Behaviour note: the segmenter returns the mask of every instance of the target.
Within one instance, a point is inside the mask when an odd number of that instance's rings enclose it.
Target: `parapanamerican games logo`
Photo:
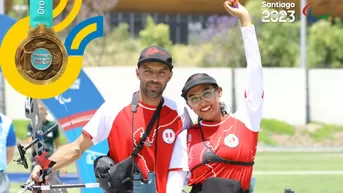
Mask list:
[[[327,11],[326,14],[321,16],[316,15],[312,13],[312,6],[310,6],[314,3],[313,2],[308,4],[303,8],[302,13],[303,15],[308,16],[308,17],[311,22],[315,22],[319,19],[326,19],[330,16],[329,15]]]
[[[262,22],[268,23],[271,22],[275,23],[276,22],[290,22],[290,23],[294,22],[296,18],[295,15],[295,3],[284,2],[278,1],[280,2],[276,2],[270,3],[271,2],[262,1],[262,8],[278,8],[287,9],[285,10],[279,10],[281,11],[273,10],[263,10],[262,15],[263,15],[262,20]]]

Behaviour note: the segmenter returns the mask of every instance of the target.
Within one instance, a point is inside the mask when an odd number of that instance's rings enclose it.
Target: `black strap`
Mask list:
[[[133,95],[131,103],[131,109],[133,113],[136,113],[138,105],[139,99],[139,90],[137,93],[136,91]],[[133,132],[133,129],[134,117],[132,117],[132,141],[134,136],[133,135],[134,130]],[[110,151],[108,151],[107,156],[110,156]]]
[[[236,161],[225,159],[215,154],[212,150],[206,143],[202,129],[202,126],[200,122],[201,118],[199,116],[198,121],[198,123],[201,134],[202,140],[205,146],[211,153],[211,158],[210,160],[206,160],[206,155],[204,155],[203,163],[201,164],[207,164],[211,162],[215,163],[219,163],[232,164],[237,165],[250,166],[254,165],[254,162],[244,162]],[[195,169],[194,167],[193,169]]]
[[[135,92],[133,95],[131,105],[132,105],[132,109],[131,107],[133,113],[136,113],[138,105],[139,99],[139,92]]]
[[[142,137],[139,143],[135,148],[132,153],[132,157],[136,157],[143,147],[145,142],[151,131],[153,126],[158,118],[159,118],[160,112],[162,108],[164,101],[164,99],[163,96],[153,115]],[[134,112],[134,114],[137,110],[139,96],[139,92],[135,92],[132,99],[132,112]]]
[[[200,184],[196,184],[192,185],[192,189],[191,189],[190,193],[200,193],[202,190],[202,183],[198,183]]]
[[[219,163],[232,164],[237,165],[250,166],[254,165],[254,162],[245,162],[229,160],[223,158],[217,155],[213,152],[211,151],[209,147],[206,146],[208,150],[208,152],[205,152],[204,157],[203,163],[206,164],[213,162],[211,163]]]

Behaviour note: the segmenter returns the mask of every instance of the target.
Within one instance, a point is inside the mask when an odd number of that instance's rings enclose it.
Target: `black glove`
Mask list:
[[[110,175],[109,171],[111,167],[112,169],[115,165],[114,161],[109,157],[107,156],[98,156],[94,161],[94,171],[97,183],[99,183],[99,185],[103,190],[110,193],[112,188],[109,180],[110,179]]]
[[[120,162],[116,164],[111,158],[107,156],[100,156],[94,160],[94,171],[96,179],[102,189],[108,193],[124,193],[131,192],[133,188],[132,175],[133,163],[133,159],[131,156]]]

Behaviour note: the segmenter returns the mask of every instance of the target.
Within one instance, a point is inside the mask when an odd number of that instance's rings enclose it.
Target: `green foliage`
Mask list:
[[[332,139],[334,138],[334,134],[338,132],[343,132],[343,126],[334,125],[328,124],[322,124],[321,127],[313,132],[310,133],[312,139],[318,142],[327,139]]]
[[[170,27],[166,24],[161,23],[157,24],[153,19],[150,15],[146,20],[145,29],[140,31],[138,39],[130,38],[129,27],[128,23],[122,23],[111,31],[101,38],[93,40],[87,47],[85,51],[84,62],[84,66],[112,66],[119,65],[124,66],[136,64],[140,52],[143,47],[154,45],[158,45],[165,48],[171,52],[176,66],[228,67],[246,67],[246,62],[240,28],[240,22],[235,17],[235,24],[231,23],[229,27],[225,26],[224,22],[219,23],[220,30],[216,29],[218,33],[206,41],[203,41],[205,30],[198,34],[195,42],[188,45],[173,45],[170,39]],[[300,63],[300,22],[288,23],[262,23],[261,20],[263,11],[260,0],[249,0],[245,5],[251,17],[256,30],[262,61],[263,67],[297,67]],[[338,68],[343,67],[343,53],[341,50],[343,43],[343,25],[340,19],[329,18],[328,20],[319,20],[314,23],[308,23],[307,30],[308,34],[307,43],[307,56],[308,66],[312,68]],[[13,4],[26,4],[25,0],[15,0]],[[11,13],[13,17],[21,17],[15,14],[12,9]],[[299,13],[296,18],[299,19]]]
[[[107,33],[104,37],[93,40],[87,47],[85,51],[84,62],[84,66],[106,66],[123,65],[123,66],[136,64],[141,48],[140,42],[134,39],[130,38],[129,29],[129,25],[126,23],[120,23],[117,27],[112,30],[111,33]]]
[[[246,4],[244,6],[249,12],[249,14],[252,20],[255,21],[261,20],[262,14],[262,13],[264,9],[262,11],[261,0],[248,0]]]
[[[245,6],[249,12],[252,22],[255,27],[256,31],[261,55],[263,66],[268,67],[293,67],[299,64],[299,59],[300,25],[299,21],[292,23],[262,23],[261,20],[262,16],[261,1],[257,0],[249,0]],[[221,30],[215,29],[216,35],[207,42],[200,45],[201,49],[207,49],[208,51],[204,53],[203,60],[200,66],[212,66],[239,67],[245,67],[246,63],[245,54],[243,46],[243,41],[241,35],[240,23],[236,17],[237,22],[233,25],[223,27],[228,28],[226,32],[222,29]],[[270,12],[273,9],[269,9]]]
[[[258,140],[260,142],[261,142],[266,145],[276,146],[277,144],[277,142],[273,139],[272,138],[269,132],[262,129],[259,133]]]
[[[221,35],[217,35],[212,38],[209,43],[203,45],[201,48],[208,50],[205,52],[203,52],[203,59],[201,65],[203,67],[237,67],[241,66],[246,63],[245,60],[244,50],[241,36],[237,34],[241,34],[240,29],[237,22],[236,24],[228,29],[227,32]]]
[[[285,122],[273,119],[262,119],[261,124],[261,129],[268,131],[275,134],[284,134],[292,136],[295,135],[295,130],[294,126],[291,125]]]
[[[294,136],[295,134],[295,127],[285,122],[273,119],[262,119],[261,124],[261,129],[259,133],[259,141],[267,145],[277,145],[277,143],[272,137],[272,135],[277,134],[281,135],[285,135]]]
[[[268,67],[293,67],[300,63],[298,62],[299,58],[300,24],[298,21],[293,23],[266,23],[262,24],[259,30],[259,35],[258,39],[262,61],[263,66]]]
[[[270,67],[295,67],[299,65],[300,53],[300,21],[296,21],[292,23],[260,23],[262,10],[261,9],[261,4],[259,0],[251,0],[245,5],[257,27],[256,30],[258,34],[258,38],[263,66]],[[330,18],[327,20],[318,20],[317,22],[308,24],[307,28],[308,32],[307,47],[308,56],[307,58],[309,67],[332,67],[334,68],[343,67],[343,52],[340,51],[343,44],[343,25],[339,18],[334,19]]]
[[[292,23],[261,23],[263,9],[271,11],[274,9],[266,8],[261,9],[261,0],[249,0],[245,5],[251,17],[252,21],[255,26],[262,60],[263,66],[268,67],[296,67],[300,65],[300,21],[296,21]],[[332,67],[334,68],[343,67],[343,52],[340,51],[343,44],[343,26],[340,20],[336,19],[332,22],[332,18],[328,20],[320,20],[314,24],[309,24],[307,28],[308,32],[307,47],[308,55],[307,59],[310,67]],[[199,44],[197,50],[207,50],[198,54],[203,54],[200,65],[204,67],[212,66],[239,67],[245,67],[246,63],[240,29],[240,24],[228,27],[227,33],[223,33],[216,28],[216,35],[208,41]]]
[[[13,120],[13,124],[15,131],[16,137],[21,141],[25,141],[24,145],[25,144],[27,139],[27,127],[30,122],[29,120]],[[62,131],[60,131],[60,139],[62,144],[66,144],[67,142],[66,137],[64,136]]]
[[[203,57],[204,53],[208,50],[204,49],[201,49],[198,47],[194,45],[188,45],[174,44],[171,52],[173,55],[173,62],[174,66],[190,67],[199,66],[200,66],[203,60]]]
[[[111,33],[110,37],[111,35],[111,40],[117,42],[121,42],[129,40],[130,36],[129,31],[129,25],[126,23],[120,23],[117,27],[113,29]]]
[[[27,138],[27,127],[30,122],[29,120],[13,120],[13,124],[15,131],[16,137],[21,140],[26,140]]]
[[[23,18],[24,17],[29,16],[29,8],[27,7],[28,3],[27,5],[27,0],[12,0],[12,6],[9,11],[8,13],[8,17],[9,16],[15,19],[15,20],[19,20]],[[19,11],[15,11],[14,8],[14,6],[18,6],[18,5],[22,6],[26,6],[26,10],[21,13]],[[5,1],[7,0],[3,0]]]
[[[343,27],[340,19],[336,19],[334,26],[330,21],[324,20],[320,20],[313,24],[309,30],[308,45],[308,65],[311,67],[330,67],[334,68],[343,67],[343,52],[341,51],[343,43]]]
[[[300,34],[300,24],[298,20],[292,23],[287,22],[283,23],[276,22],[264,23],[261,22],[262,14],[263,10],[268,10],[270,12],[276,9],[266,8],[261,8],[261,0],[249,0],[246,5],[246,7],[250,14],[254,25],[256,26],[256,30],[262,61],[263,67],[293,67],[299,64],[299,60]]]
[[[162,23],[156,24],[151,16],[148,16],[146,20],[146,24],[145,29],[140,31],[139,36],[142,45],[146,47],[155,45],[160,46],[168,50],[171,50],[172,46],[172,41],[171,43],[170,37],[169,26],[165,24]]]

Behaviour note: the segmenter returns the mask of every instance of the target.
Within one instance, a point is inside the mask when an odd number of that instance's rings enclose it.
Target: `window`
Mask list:
[[[178,27],[176,22],[174,21],[175,22],[170,22],[169,25],[170,33],[170,37],[171,41],[175,44],[175,43],[179,43],[177,41],[177,36],[176,38],[177,33],[177,29]]]
[[[119,12],[117,13],[112,13],[110,17],[110,22],[113,27],[117,26],[119,23],[124,22],[130,24],[130,33],[136,37],[140,34],[139,33],[145,26],[146,19],[149,15],[153,17],[156,23],[161,23],[168,24],[170,29],[170,37],[173,43],[187,44],[192,42],[197,41],[201,32],[206,26],[207,21],[210,16],[208,15],[190,15],[184,14],[152,13],[141,13]]]

